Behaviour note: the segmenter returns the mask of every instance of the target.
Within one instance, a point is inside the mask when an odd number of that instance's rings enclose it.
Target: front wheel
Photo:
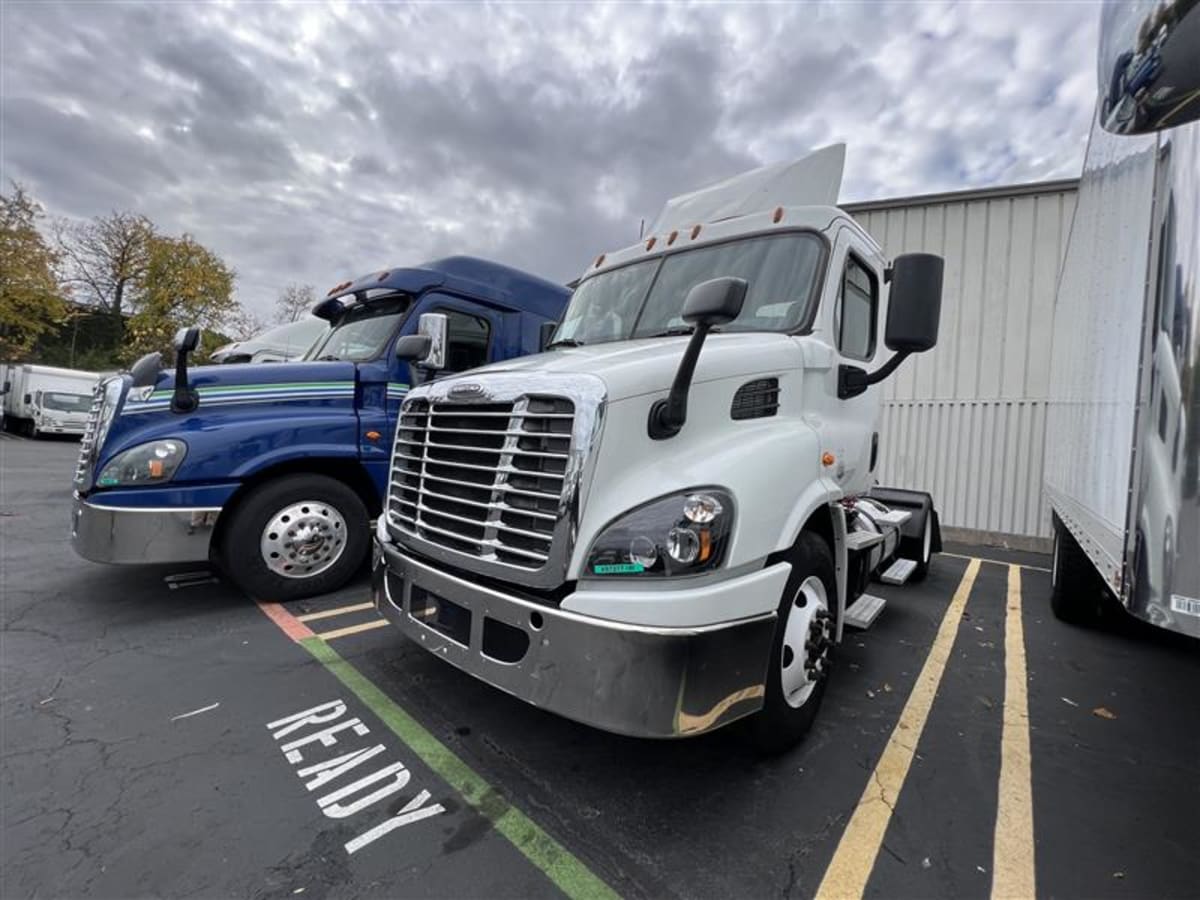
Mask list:
[[[832,554],[825,541],[815,534],[803,533],[792,550],[791,558],[792,570],[780,601],[775,637],[768,666],[764,707],[751,719],[752,739],[760,751],[778,753],[798,743],[811,728],[824,695],[833,663],[836,629],[836,608],[837,588]]]
[[[233,517],[221,538],[222,565],[236,585],[256,600],[287,601],[335,590],[345,584],[363,564],[369,550],[368,513],[360,497],[346,485],[327,476],[299,474],[277,479],[256,487],[232,511]]]

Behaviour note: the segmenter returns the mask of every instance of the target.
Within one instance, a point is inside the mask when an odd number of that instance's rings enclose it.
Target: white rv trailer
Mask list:
[[[43,435],[58,434],[79,436],[83,434],[95,387],[100,377],[99,373],[32,364],[5,364],[1,389],[6,389],[3,395],[5,430],[24,433],[36,438]]]
[[[1094,619],[1115,601],[1139,619],[1200,638],[1200,120],[1200,4],[1192,0],[1104,5],[1098,62],[1100,91],[1056,302],[1044,482],[1054,515],[1053,609],[1060,618],[1078,623]]]
[[[408,394],[396,432],[389,495],[377,525],[373,591],[379,611],[417,644],[469,673],[535,705],[610,731],[648,737],[695,735],[750,715],[761,746],[776,750],[800,739],[815,718],[844,626],[866,627],[884,603],[865,592],[873,575],[898,583],[923,574],[941,540],[928,494],[875,489],[881,382],[908,355],[934,346],[940,308],[942,259],[914,253],[889,262],[877,242],[836,204],[845,152],[840,144],[788,165],[766,167],[669,202],[648,235],[639,244],[598,256],[582,277],[547,352],[423,384]],[[432,335],[416,353],[435,367],[439,341]]]

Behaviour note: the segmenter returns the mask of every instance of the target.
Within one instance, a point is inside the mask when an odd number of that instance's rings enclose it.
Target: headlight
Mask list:
[[[595,540],[588,554],[586,574],[600,576],[627,575],[646,575],[675,576],[695,574],[713,569],[720,565],[727,551],[733,518],[733,500],[727,492],[707,488],[675,494],[656,500],[623,515],[608,525]]]
[[[166,439],[154,441],[136,446],[120,453],[105,466],[97,480],[97,486],[104,487],[122,485],[164,483],[171,479],[186,455],[186,445],[182,441]]]

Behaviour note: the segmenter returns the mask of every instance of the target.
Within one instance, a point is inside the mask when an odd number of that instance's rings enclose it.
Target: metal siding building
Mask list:
[[[843,205],[879,241],[891,258],[903,252],[926,251],[943,256],[946,262],[939,341],[935,350],[908,358],[895,376],[885,381],[879,479],[882,484],[931,491],[948,537],[965,530],[1015,546],[1044,548],[1050,534],[1049,509],[1042,488],[1044,441],[1055,290],[1074,211],[1077,181],[1073,180]]]

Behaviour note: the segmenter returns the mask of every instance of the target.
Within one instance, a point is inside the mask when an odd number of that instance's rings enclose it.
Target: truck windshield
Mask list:
[[[42,396],[42,407],[46,409],[67,412],[89,412],[92,401],[90,396],[81,394],[54,392],[45,392]]]
[[[412,303],[408,296],[397,295],[354,304],[348,309],[337,324],[306,353],[305,359],[321,361],[331,360],[360,362],[376,358],[385,348],[392,335],[403,320]]]
[[[749,288],[741,314],[719,331],[792,331],[806,320],[815,297],[821,268],[822,243],[814,233],[792,233],[732,241],[675,253],[605,272],[585,280],[576,290],[552,343],[570,345],[589,344],[691,331],[680,315],[690,288],[709,279],[731,276],[747,279]]]

